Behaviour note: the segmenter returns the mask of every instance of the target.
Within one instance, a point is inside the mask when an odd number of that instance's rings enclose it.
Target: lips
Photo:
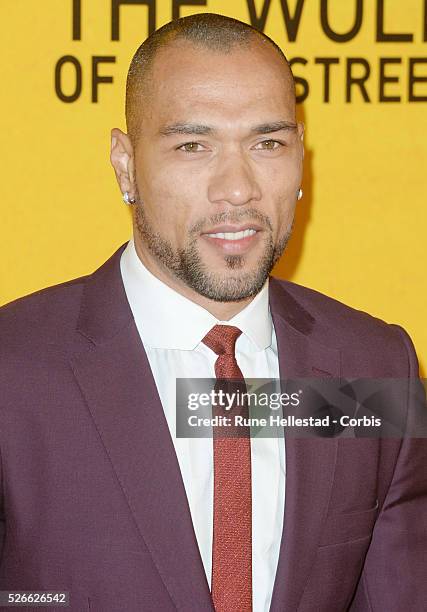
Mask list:
[[[221,232],[207,233],[206,235],[210,237],[215,238],[226,240],[239,240],[256,234],[256,230],[252,229],[241,230],[243,231],[231,232]]]
[[[262,227],[253,223],[242,225],[225,224],[216,226],[208,229],[201,235],[206,235],[219,238],[225,239],[234,240],[249,236],[254,234],[262,229]]]
[[[252,246],[258,242],[262,227],[251,223],[244,225],[226,225],[216,226],[201,234],[202,238],[215,249],[220,253],[229,255],[234,254],[243,254],[253,247]]]

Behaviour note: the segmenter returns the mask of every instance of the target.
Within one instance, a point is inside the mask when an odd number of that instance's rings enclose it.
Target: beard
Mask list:
[[[139,236],[150,252],[156,259],[160,263],[177,278],[199,294],[209,299],[220,302],[235,302],[257,295],[264,285],[266,280],[272,269],[284,251],[292,232],[292,227],[280,237],[276,244],[273,242],[271,221],[267,216],[254,209],[247,209],[234,214],[221,213],[200,221],[190,229],[188,242],[184,248],[174,249],[171,243],[154,230],[147,218],[138,193],[136,193],[136,204],[134,209],[135,223]],[[255,220],[263,226],[267,231],[264,249],[252,272],[238,272],[244,268],[246,258],[242,255],[224,255],[224,262],[229,270],[235,271],[234,275],[225,275],[209,270],[204,263],[197,245],[197,239],[203,227],[222,223],[236,223],[250,219]]]

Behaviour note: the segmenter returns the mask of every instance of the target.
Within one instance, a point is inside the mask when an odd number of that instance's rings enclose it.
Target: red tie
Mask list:
[[[235,434],[230,438],[230,427],[213,427],[214,481],[213,542],[212,553],[212,575],[211,592],[216,612],[252,612],[252,507],[251,484],[251,451],[249,429],[240,426],[237,438]],[[215,365],[216,379],[237,379],[244,382],[244,378],[235,358],[235,342],[242,332],[236,327],[225,325],[215,325],[202,341],[218,355]],[[238,414],[248,418],[248,409],[245,405],[238,408]],[[215,413],[231,417],[236,411],[225,413],[222,408]]]

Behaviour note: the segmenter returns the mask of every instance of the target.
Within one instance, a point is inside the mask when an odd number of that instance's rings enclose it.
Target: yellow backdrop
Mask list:
[[[1,71],[2,94],[0,98],[2,146],[1,217],[2,223],[0,304],[39,289],[92,271],[131,235],[130,211],[123,205],[108,158],[110,127],[124,128],[124,91],[126,72],[131,56],[150,29],[162,25],[174,16],[206,11],[223,13],[252,23],[274,38],[292,61],[300,99],[299,112],[306,125],[306,160],[303,201],[298,205],[295,234],[275,273],[320,291],[388,321],[401,323],[413,337],[421,362],[427,353],[426,294],[424,283],[427,171],[426,167],[427,145],[427,0],[214,0],[43,0],[2,0]]]

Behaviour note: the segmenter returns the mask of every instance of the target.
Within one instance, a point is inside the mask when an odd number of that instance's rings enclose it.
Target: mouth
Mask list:
[[[248,230],[243,230],[235,232],[225,232],[209,233],[205,235],[214,238],[218,238],[224,240],[239,240],[246,237],[255,235],[257,230],[251,229],[246,229]]]
[[[219,226],[210,229],[202,234],[203,239],[224,254],[242,254],[249,250],[258,240],[258,236],[262,232],[262,228],[251,224],[250,226],[239,227],[235,226]]]

